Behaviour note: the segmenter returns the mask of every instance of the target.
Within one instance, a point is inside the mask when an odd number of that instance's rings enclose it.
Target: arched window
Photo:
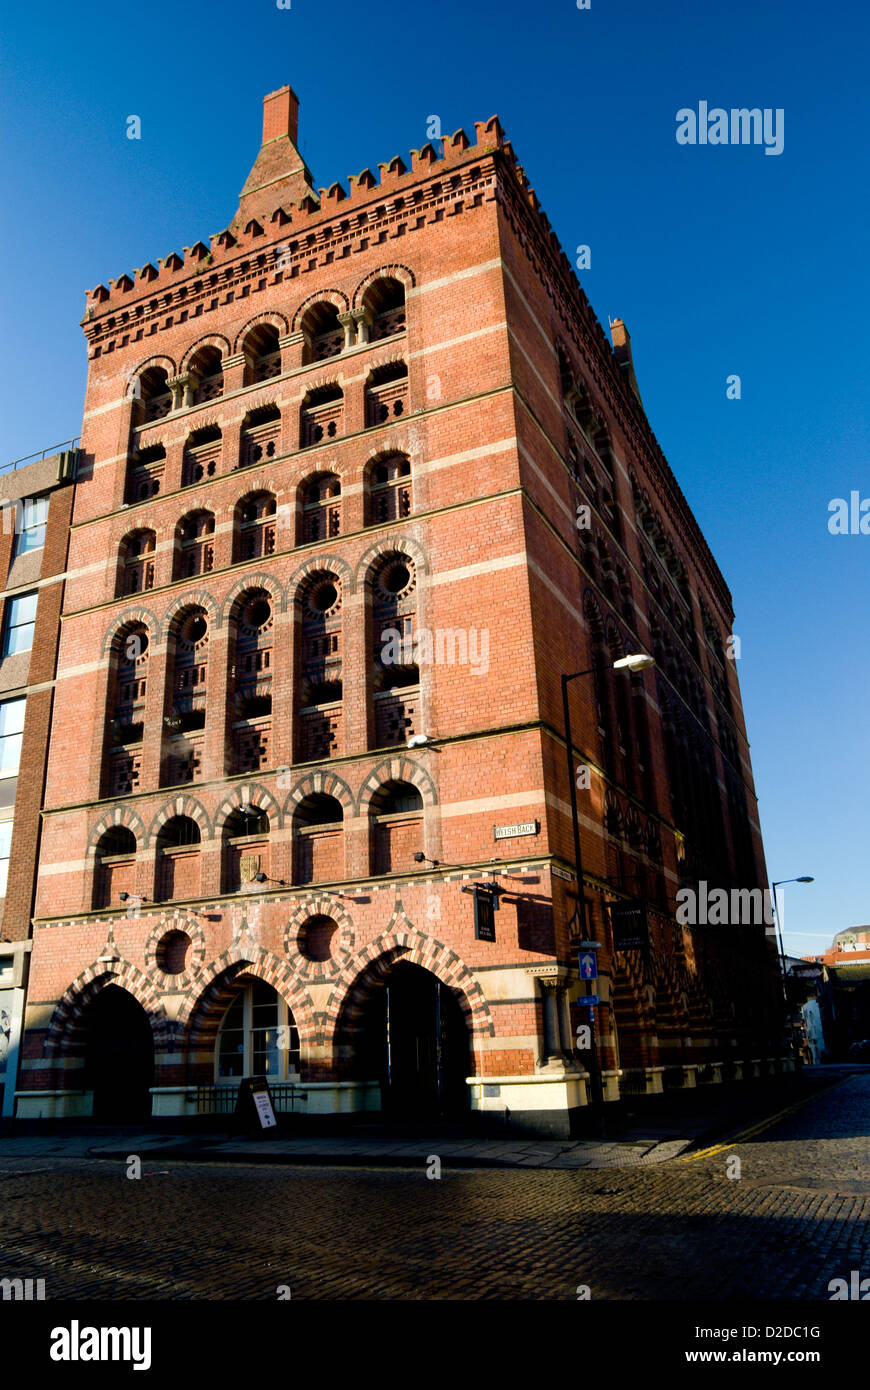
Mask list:
[[[337,308],[325,301],[312,306],[307,312],[302,320],[301,329],[304,335],[303,364],[310,364],[339,355],[343,350],[345,339],[345,333],[339,321]]]
[[[243,346],[245,360],[244,385],[252,385],[280,375],[281,367],[281,358],[278,329],[269,324],[257,325],[246,335]]]
[[[122,891],[133,893],[135,886],[135,860],[137,849],[136,837],[131,830],[122,826],[114,826],[102,834],[96,846],[93,894],[92,905],[95,910],[116,906],[120,901],[119,895]]]
[[[222,437],[220,427],[213,425],[194,431],[187,439],[184,450],[182,474],[182,486],[190,486],[216,475],[219,470],[222,445]]]
[[[156,536],[153,530],[141,529],[128,534],[121,543],[120,556],[121,563],[118,587],[118,596],[143,592],[153,587],[154,579],[154,557],[156,545]]]
[[[407,412],[408,400],[408,369],[404,363],[398,362],[375,368],[368,376],[365,389],[365,415],[367,427],[377,426],[398,418]]]
[[[113,642],[111,655],[109,744],[106,789],[107,795],[125,795],[139,789],[146,699],[149,650],[149,636],[143,624],[131,623],[121,630]]]
[[[200,895],[200,877],[201,837],[199,825],[193,818],[181,815],[167,820],[161,827],[157,836],[156,888],[155,893],[156,901],[165,901],[195,898]]]
[[[340,479],[334,473],[320,473],[302,483],[302,535],[301,544],[316,542],[339,534],[341,529]]]
[[[274,554],[276,539],[276,499],[270,492],[262,491],[243,497],[236,506],[234,525],[234,563],[266,557]]]
[[[177,580],[189,578],[210,572],[213,568],[214,554],[214,515],[206,510],[199,510],[189,514],[179,522],[176,532],[176,547],[173,579]]]
[[[234,648],[233,675],[231,692],[233,773],[255,772],[269,765],[271,740],[272,686],[272,656],[274,633],[272,602],[268,592],[262,589],[251,589],[240,597],[233,609]]]
[[[222,834],[222,892],[236,892],[244,886],[254,883],[256,874],[261,872],[271,877],[270,848],[270,825],[268,816],[260,807],[247,806],[238,808],[227,817]]]
[[[326,761],[343,753],[342,700],[342,644],[341,588],[338,578],[325,571],[310,577],[299,593],[300,620],[297,627],[300,644],[300,674],[296,727],[296,762]]]
[[[344,876],[343,813],[342,805],[336,798],[322,794],[306,797],[296,808],[293,819],[294,868],[293,875],[294,885],[341,880]]]
[[[419,728],[420,706],[418,656],[415,638],[417,600],[415,567],[408,557],[397,551],[382,557],[372,573],[370,584],[372,632],[373,747],[403,745]]]
[[[383,785],[372,799],[370,809],[372,872],[377,875],[406,871],[412,867],[414,853],[423,850],[423,803],[421,794],[413,784],[391,780]]]
[[[412,505],[411,467],[408,458],[401,454],[392,454],[386,457],[373,461],[368,468],[366,476],[366,525],[376,525],[410,516]]]
[[[328,384],[315,389],[307,393],[302,402],[300,424],[300,447],[311,447],[329,439],[333,439],[343,434],[344,408],[344,399],[342,389],[336,384]]]
[[[206,346],[199,350],[191,360],[188,369],[193,385],[193,398],[195,406],[223,396],[223,378],[222,355],[216,346]]]
[[[172,396],[168,383],[168,377],[165,368],[153,366],[148,368],[135,379],[132,387],[134,398],[133,423],[136,428],[164,417],[171,412],[172,404]]]
[[[271,1084],[291,1080],[299,1074],[300,1060],[299,1035],[292,1012],[272,987],[264,982],[257,981],[241,987],[226,1010],[219,1030],[215,1055],[215,1080],[218,1085],[237,1085],[244,1076],[265,1076]],[[289,1047],[279,1047],[279,1031],[283,1027]]]
[[[275,458],[280,446],[281,415],[277,406],[269,405],[255,409],[247,414],[242,425],[240,456],[238,467],[242,468]]]
[[[406,326],[405,291],[401,282],[391,277],[385,277],[374,282],[366,291],[363,302],[370,315],[369,341],[374,342],[404,331]]]
[[[125,502],[132,504],[148,500],[159,493],[164,475],[166,455],[164,447],[156,443],[133,454],[129,460],[126,479]]]
[[[205,610],[197,606],[190,606],[177,615],[172,625],[171,638],[171,675],[172,703],[166,719],[163,768],[163,785],[177,785],[200,780],[202,772],[203,736],[206,713],[208,661],[208,622]]]

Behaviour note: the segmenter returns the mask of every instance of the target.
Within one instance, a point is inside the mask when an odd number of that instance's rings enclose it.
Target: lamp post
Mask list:
[[[577,906],[571,920],[577,916],[581,937],[585,937],[586,918],[583,885],[582,855],[577,801],[568,687],[570,682],[595,673],[595,667],[575,673],[561,676],[563,711],[566,741],[566,751],[572,821],[574,854],[577,878]],[[603,1089],[593,1020],[594,1016],[590,1009],[590,1023],[591,1029],[590,1050],[594,1100],[599,1107],[603,1104]],[[655,665],[654,657],[644,654],[631,654],[612,663],[611,670],[635,673]]]
[[[771,892],[777,936],[781,976],[787,1023],[789,1030],[790,1048],[794,1058],[795,1052],[795,1040],[787,989],[784,950],[780,916],[777,902],[776,889],[780,886],[790,883],[810,883],[814,881],[813,876],[801,876],[788,880],[774,881],[771,885]]]

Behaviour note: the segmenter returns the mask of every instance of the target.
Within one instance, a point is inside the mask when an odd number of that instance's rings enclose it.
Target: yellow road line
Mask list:
[[[729,1140],[691,1154],[680,1157],[674,1161],[683,1163],[713,1156],[730,1149],[769,1128],[788,1115],[795,1113],[820,1095],[826,1094],[850,1078],[843,1077],[830,1085],[795,1102],[755,1125],[739,1132]]]

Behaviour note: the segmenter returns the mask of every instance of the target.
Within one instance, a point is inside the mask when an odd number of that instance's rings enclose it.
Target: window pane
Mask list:
[[[41,548],[44,544],[46,519],[48,511],[48,498],[43,497],[34,499],[24,499],[18,515],[20,528],[16,533],[14,553],[18,555]]]
[[[8,859],[10,851],[13,825],[11,819],[0,823],[0,860]]]
[[[0,740],[0,773],[13,773],[18,771],[21,751],[22,735],[16,733]]]
[[[0,703],[0,737],[23,732],[26,700],[22,698]]]
[[[9,605],[10,617],[10,625],[20,625],[33,622],[36,615],[37,600],[38,596],[36,590],[28,593],[17,596],[11,600]]]

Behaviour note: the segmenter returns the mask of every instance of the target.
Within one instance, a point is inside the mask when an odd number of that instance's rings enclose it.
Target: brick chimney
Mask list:
[[[610,329],[615,359],[620,369],[631,387],[639,402],[641,398],[634,370],[630,336],[626,326],[621,319],[610,319]]]
[[[293,144],[297,144],[299,99],[289,85],[285,86],[265,96],[263,100],[263,132],[262,143],[265,144],[269,141],[282,136],[288,136]]]
[[[299,203],[306,195],[318,200],[312,186],[312,177],[297,147],[299,100],[292,88],[287,85],[266,95],[263,100],[263,130],[261,147],[241,194],[239,210],[230,226],[231,230],[242,228],[253,218],[265,226],[275,209],[281,206],[288,208]]]

